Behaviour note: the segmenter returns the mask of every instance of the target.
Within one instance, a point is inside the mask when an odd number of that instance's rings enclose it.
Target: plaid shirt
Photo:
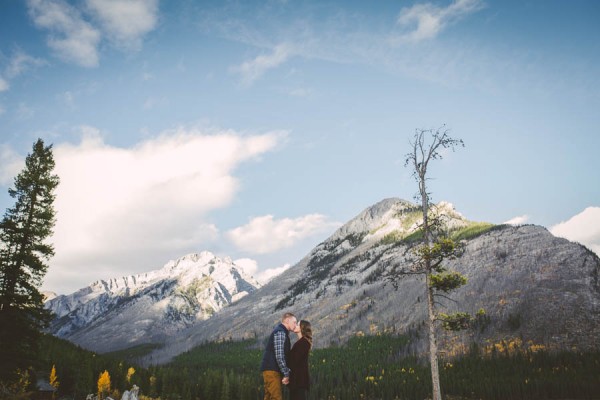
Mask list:
[[[281,371],[285,377],[288,377],[290,373],[290,369],[286,366],[286,358],[284,352],[284,350],[286,335],[283,331],[279,331],[274,334],[274,344],[275,354],[276,360]]]

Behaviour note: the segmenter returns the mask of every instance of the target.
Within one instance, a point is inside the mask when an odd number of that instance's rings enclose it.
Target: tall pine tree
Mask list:
[[[24,168],[15,179],[13,188],[9,189],[10,196],[16,200],[15,205],[7,210],[0,224],[0,381],[11,381],[17,369],[23,369],[31,366],[35,356],[40,331],[49,322],[50,314],[44,308],[42,295],[38,289],[48,268],[46,263],[54,253],[53,247],[44,241],[52,234],[55,218],[53,203],[55,198],[54,191],[59,182],[58,176],[52,173],[55,165],[51,145],[45,146],[42,139],[38,139],[33,146],[32,153],[27,156]]]

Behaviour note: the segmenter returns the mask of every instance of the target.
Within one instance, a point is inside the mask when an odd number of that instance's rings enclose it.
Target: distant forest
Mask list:
[[[129,390],[135,383],[140,389],[140,399],[180,399],[184,400],[247,399],[262,399],[262,381],[259,369],[262,351],[255,340],[206,343],[178,356],[170,364],[142,368],[135,364],[135,358],[151,350],[153,346],[142,346],[125,351],[101,355],[86,351],[66,341],[45,335],[37,371],[47,371],[48,376],[55,365],[55,378],[59,383],[57,398],[83,399],[90,393],[98,394],[98,382],[105,371],[109,375],[109,388],[104,374],[102,396],[120,399],[124,390]],[[550,352],[539,346],[526,345],[515,340],[492,344],[486,348],[472,347],[468,354],[456,358],[440,360],[441,383],[446,399],[600,399],[600,352]],[[313,350],[310,357],[312,386],[309,399],[424,399],[431,395],[431,381],[428,363],[405,354],[410,337],[403,336],[379,335],[355,337],[343,346]]]

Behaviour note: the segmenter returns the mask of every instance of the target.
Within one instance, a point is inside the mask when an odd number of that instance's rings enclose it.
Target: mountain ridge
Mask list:
[[[425,318],[425,284],[421,277],[407,275],[396,290],[383,280],[383,272],[389,263],[410,263],[410,250],[418,241],[418,227],[422,220],[420,207],[405,200],[390,197],[368,207],[334,232],[293,266],[263,286],[227,303],[206,318],[191,318],[192,313],[179,311],[191,304],[184,299],[196,296],[199,286],[195,284],[188,295],[177,296],[178,307],[164,308],[169,311],[163,319],[140,318],[148,308],[165,303],[164,295],[177,291],[179,281],[166,279],[148,287],[123,304],[113,304],[112,309],[67,335],[69,340],[95,351],[108,351],[144,343],[163,345],[139,361],[145,364],[161,363],[206,341],[265,337],[286,311],[312,322],[316,347],[341,344],[354,335],[413,332],[413,348],[416,353],[426,351],[426,343],[421,335]],[[434,207],[444,218],[449,235],[465,239],[465,251],[460,259],[448,261],[447,266],[465,275],[469,283],[452,294],[457,303],[445,301],[449,312],[460,310],[475,314],[481,307],[487,311],[485,322],[477,330],[451,336],[440,331],[440,348],[449,353],[473,341],[482,344],[515,338],[542,344],[552,348],[597,348],[596,338],[600,336],[600,258],[582,245],[552,235],[546,228],[533,225],[495,225],[470,221],[456,211],[450,203],[440,202]],[[174,271],[183,266],[171,261],[162,270]],[[181,263],[194,262],[189,254],[181,258]]]
[[[199,253],[192,253],[168,262],[160,269],[133,275],[97,281],[71,294],[58,296],[47,301],[44,305],[56,315],[50,327],[50,332],[57,336],[94,350],[109,350],[140,342],[157,340],[181,329],[199,319],[208,318],[223,307],[236,301],[260,287],[259,283],[240,269],[227,257],[222,259],[207,251]],[[109,327],[120,329],[120,334],[109,333]],[[96,335],[96,331],[105,333],[107,337]]]
[[[163,363],[205,341],[265,337],[284,312],[292,311],[300,318],[309,319],[313,326],[315,345],[319,347],[338,344],[357,334],[419,332],[425,319],[424,283],[420,277],[408,276],[396,290],[382,280],[383,269],[388,262],[409,262],[410,238],[416,226],[405,219],[407,228],[393,230],[385,227],[402,225],[402,218],[408,218],[419,207],[401,199],[386,199],[366,209],[317,246],[295,265],[260,289],[207,320],[200,321],[170,337],[162,348],[156,350],[144,359],[144,363]],[[459,303],[446,302],[449,311],[462,310],[475,314],[481,307],[487,311],[486,323],[479,331],[450,336],[440,332],[440,345],[446,352],[456,351],[454,347],[474,341],[484,343],[517,337],[557,348],[589,348],[597,346],[596,339],[600,334],[600,258],[582,245],[554,236],[545,228],[533,225],[516,226],[488,224],[470,234],[463,256],[459,260],[449,261],[447,266],[467,276],[469,283],[452,295]],[[479,226],[455,212],[450,219],[457,232],[467,232],[471,226]],[[422,339],[414,339],[415,351],[424,351],[426,344]],[[449,203],[440,203],[442,209],[453,210]],[[399,221],[390,221],[389,215],[398,215]]]

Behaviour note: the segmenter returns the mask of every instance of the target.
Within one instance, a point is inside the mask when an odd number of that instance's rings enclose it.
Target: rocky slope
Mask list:
[[[137,275],[98,281],[69,295],[62,295],[48,300],[44,305],[56,315],[49,332],[89,349],[101,352],[115,350],[143,343],[164,341],[166,337],[200,320],[204,320],[257,289],[260,285],[251,277],[247,276],[229,258],[221,259],[208,252],[188,255],[168,263],[161,269]]]
[[[204,341],[233,338],[265,338],[284,312],[289,311],[313,323],[315,344],[320,347],[341,342],[355,334],[374,334],[385,331],[418,332],[422,329],[426,311],[423,277],[407,275],[396,291],[381,275],[388,263],[410,263],[411,238],[420,220],[418,206],[399,199],[387,199],[367,209],[339,229],[294,266],[268,284],[209,318],[197,322],[167,339],[165,346],[146,357],[145,363],[162,363]],[[580,245],[554,236],[541,226],[496,226],[478,235],[468,234],[477,225],[467,220],[445,202],[437,207],[447,218],[449,231],[467,237],[465,254],[459,259],[446,264],[466,275],[469,283],[451,295],[456,302],[442,300],[449,310],[462,310],[474,313],[483,307],[488,315],[476,330],[458,337],[464,341],[475,340],[481,342],[518,338],[551,347],[572,348],[597,347],[600,334],[600,260],[597,255]],[[454,336],[442,335],[442,351],[453,351]],[[415,351],[423,350],[424,342],[415,339]]]

